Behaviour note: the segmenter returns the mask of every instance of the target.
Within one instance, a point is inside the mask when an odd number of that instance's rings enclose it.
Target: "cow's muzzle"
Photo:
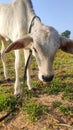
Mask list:
[[[49,82],[53,80],[54,76],[55,75],[48,76],[50,77],[42,75],[42,78],[44,82]]]

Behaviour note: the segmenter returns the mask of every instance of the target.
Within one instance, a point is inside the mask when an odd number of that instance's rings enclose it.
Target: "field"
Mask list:
[[[53,68],[54,68],[55,75],[54,79],[51,83],[45,84],[38,80],[37,73],[38,73],[38,69],[34,58],[32,57],[31,69],[31,73],[33,84],[34,87],[36,91],[34,92],[30,92],[27,87],[26,83],[25,82],[24,94],[24,98],[22,103],[22,107],[21,105],[17,107],[16,111],[14,112],[4,121],[0,123],[0,130],[73,130],[73,55],[70,55],[63,52],[59,50],[56,55],[54,62]],[[16,102],[16,100],[13,94],[14,88],[15,75],[14,68],[14,55],[11,51],[11,53],[7,54],[7,63],[10,79],[11,77],[11,82],[6,82],[4,78],[3,71],[2,63],[0,57],[0,80],[1,78],[0,85],[0,117],[1,117],[6,113],[12,109]],[[22,87],[23,76],[24,66],[24,60],[22,52],[21,51],[22,62],[22,66],[20,74],[21,86]]]

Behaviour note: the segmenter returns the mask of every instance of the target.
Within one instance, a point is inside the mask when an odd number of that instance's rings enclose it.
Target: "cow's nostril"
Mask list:
[[[53,80],[54,76],[54,75],[47,77],[49,76],[46,76],[42,75],[42,78],[44,82],[48,82]]]

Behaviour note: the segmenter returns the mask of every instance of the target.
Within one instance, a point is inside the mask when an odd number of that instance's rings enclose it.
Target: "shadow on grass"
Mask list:
[[[16,110],[10,114],[3,122],[5,123],[1,124],[0,123],[0,128],[1,130],[5,129],[5,125],[6,126],[16,119],[18,116],[18,115],[20,112],[19,108],[16,108],[18,109],[14,109]],[[4,116],[3,114],[1,117]]]

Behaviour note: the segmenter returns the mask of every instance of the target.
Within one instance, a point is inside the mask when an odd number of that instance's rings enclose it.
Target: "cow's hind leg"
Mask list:
[[[3,65],[4,73],[5,78],[7,81],[11,81],[10,80],[8,76],[8,73],[6,65],[6,58],[4,50],[5,51],[6,44],[6,40],[2,37],[1,36],[1,41],[2,45],[1,50],[1,57]]]

